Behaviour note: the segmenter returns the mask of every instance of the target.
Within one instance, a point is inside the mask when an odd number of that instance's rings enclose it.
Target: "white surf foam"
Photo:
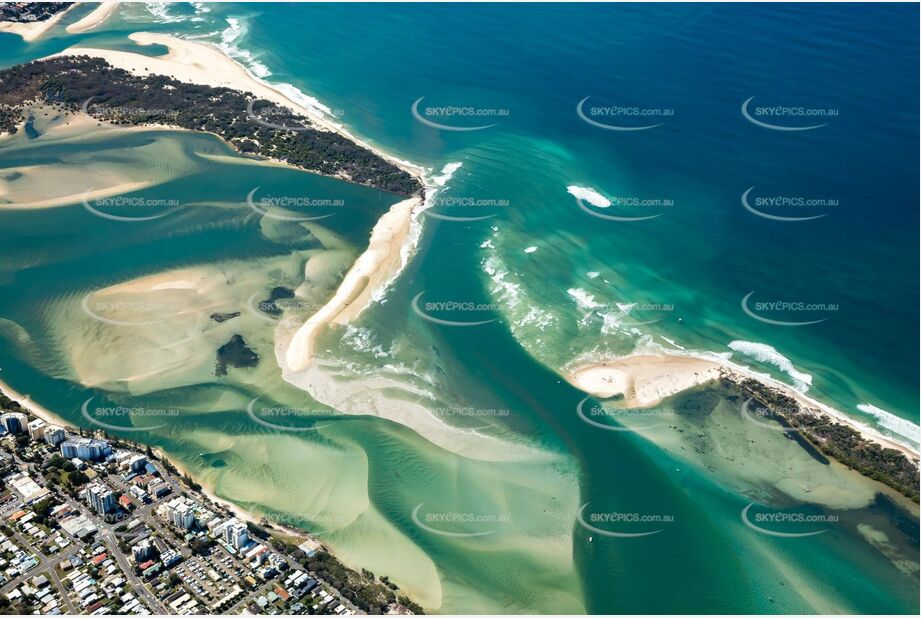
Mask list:
[[[760,362],[772,365],[792,378],[795,388],[799,391],[805,393],[812,384],[812,375],[797,370],[789,359],[776,350],[773,346],[767,344],[738,340],[734,340],[727,347],[741,354]]]
[[[603,303],[599,303],[592,294],[580,288],[571,288],[567,290],[567,294],[574,299],[579,307],[583,309],[592,310],[601,307]]]
[[[254,75],[260,78],[268,77],[271,73],[267,66],[257,60],[252,52],[241,47],[238,42],[245,34],[247,30],[246,24],[238,18],[229,17],[225,20],[229,26],[220,33],[220,41],[215,45],[222,51],[242,64]],[[272,85],[280,90],[281,85]]]
[[[169,9],[172,3],[168,2],[145,2],[145,7],[155,19],[158,23],[175,23],[183,20],[183,17],[170,14]]]
[[[567,187],[567,191],[576,198],[586,201],[594,206],[603,208],[611,206],[611,202],[609,200],[594,189],[587,187],[583,187],[576,185],[571,185]]]
[[[431,177],[431,181],[437,186],[442,187],[446,185],[451,179],[456,171],[462,167],[462,162],[452,162],[445,165],[442,169],[439,175]]]
[[[881,426],[895,433],[916,443],[921,443],[921,427],[906,419],[904,419],[869,403],[865,403],[857,405],[857,409],[876,418]]]

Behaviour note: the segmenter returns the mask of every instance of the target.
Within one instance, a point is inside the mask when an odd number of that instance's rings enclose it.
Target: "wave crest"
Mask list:
[[[797,370],[791,361],[772,346],[762,343],[736,340],[731,342],[728,346],[732,350],[757,361],[774,366],[792,379],[797,390],[806,393],[812,384],[812,375]]]

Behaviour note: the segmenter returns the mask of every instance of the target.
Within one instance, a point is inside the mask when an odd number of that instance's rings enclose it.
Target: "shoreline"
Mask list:
[[[335,133],[368,150],[414,177],[424,186],[427,169],[399,158],[392,154],[359,138],[315,108],[299,103],[268,83],[252,75],[247,68],[212,44],[188,41],[169,35],[146,32],[134,32],[127,37],[139,46],[160,45],[167,47],[168,51],[164,56],[148,56],[133,52],[78,46],[71,47],[47,57],[70,56],[88,56],[103,59],[111,65],[141,76],[154,75],[165,75],[186,83],[199,84],[248,92],[306,117],[320,128]]]
[[[61,426],[70,431],[78,431],[80,427],[53,412],[35,400],[29,394],[23,394],[12,388],[8,382],[0,379],[0,391],[11,399],[17,401],[25,411],[34,416],[43,420],[47,423]],[[213,502],[220,505],[231,512],[240,519],[262,527],[267,527],[261,520],[258,514],[248,511],[229,501],[216,496],[212,490],[199,483],[201,489],[197,490],[188,489],[193,492],[197,491]],[[320,542],[306,531],[271,522],[270,527],[280,531],[288,536],[295,537],[302,541],[309,541],[319,546],[323,546]],[[179,472],[198,482],[185,466],[179,463],[168,455],[159,447],[151,447],[153,451],[160,460],[166,462]]]
[[[569,368],[564,367],[560,372],[571,385],[593,396],[605,398],[623,394],[628,408],[638,408],[654,406],[664,398],[718,379],[724,375],[752,379],[793,399],[802,407],[816,409],[858,432],[863,439],[900,452],[917,465],[919,458],[919,451],[894,439],[832,407],[816,400],[771,377],[735,363],[719,361],[701,356],[660,353],[645,353],[580,364]]]
[[[118,7],[119,2],[111,1],[98,2],[98,6],[93,11],[74,23],[69,25],[65,28],[66,32],[73,34],[86,32],[91,30],[100,25],[113,14]]]
[[[45,34],[59,22],[63,17],[66,14],[75,7],[79,3],[74,3],[69,7],[46,20],[38,22],[14,22],[4,21],[0,22],[0,32],[18,35],[27,43],[31,43]]]

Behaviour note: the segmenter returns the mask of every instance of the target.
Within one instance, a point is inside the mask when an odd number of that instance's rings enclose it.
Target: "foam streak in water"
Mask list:
[[[798,371],[790,360],[784,356],[775,348],[767,344],[738,340],[734,340],[727,347],[756,361],[772,365],[792,378],[796,389],[805,393],[812,384],[812,376],[807,373]]]

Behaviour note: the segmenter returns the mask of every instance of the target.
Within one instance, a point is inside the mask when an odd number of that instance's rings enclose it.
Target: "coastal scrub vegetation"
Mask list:
[[[919,502],[919,463],[911,460],[899,450],[885,447],[862,436],[859,431],[845,424],[836,422],[827,414],[800,406],[795,400],[778,389],[766,385],[754,379],[734,376],[728,378],[729,385],[734,385],[745,395],[765,406],[795,429],[810,443],[820,451],[868,477],[883,483],[915,501]]]
[[[227,88],[185,83],[163,75],[138,76],[111,66],[105,60],[81,56],[63,56],[36,61],[0,71],[0,132],[14,134],[25,117],[29,103],[43,102],[70,112],[84,111],[94,118],[123,126],[163,125],[216,134],[241,153],[272,158],[309,171],[346,180],[404,196],[416,194],[422,190],[420,182],[409,173],[342,135],[316,126],[303,116],[256,98],[253,94]]]

